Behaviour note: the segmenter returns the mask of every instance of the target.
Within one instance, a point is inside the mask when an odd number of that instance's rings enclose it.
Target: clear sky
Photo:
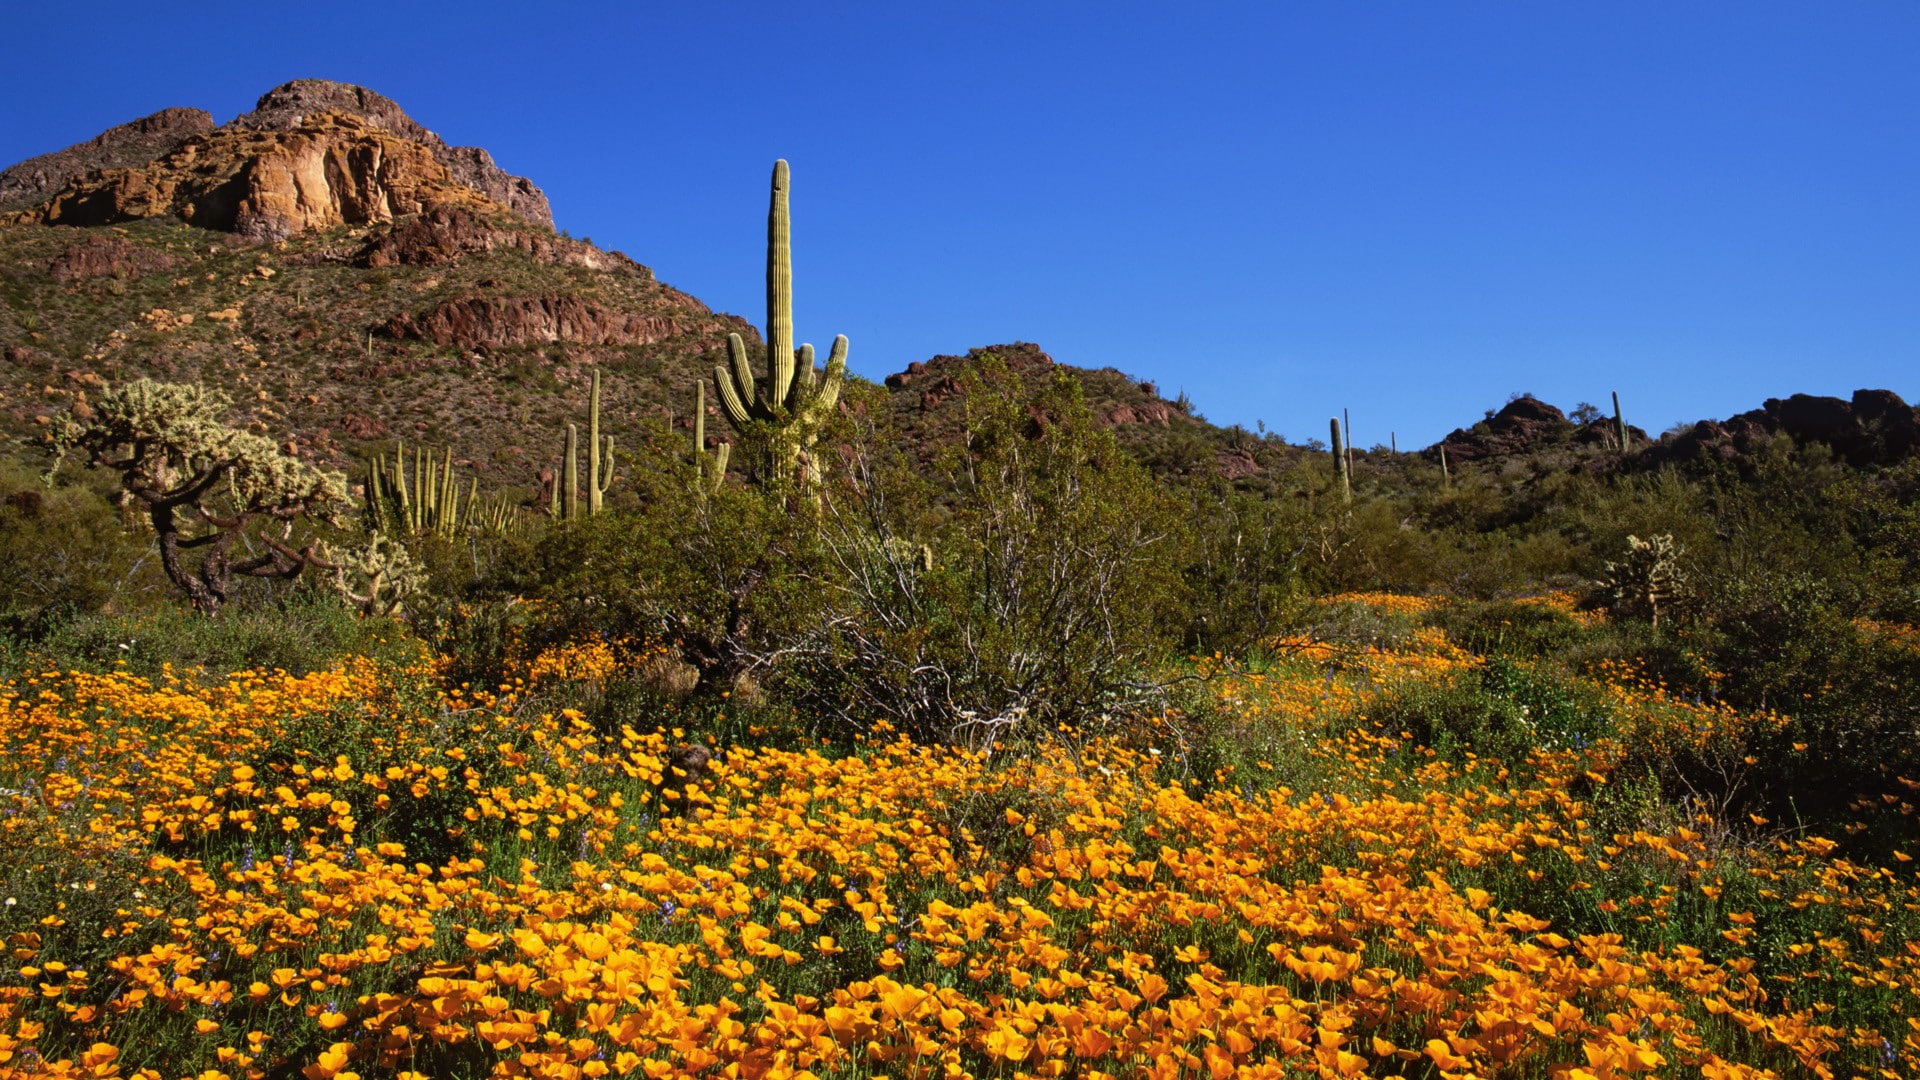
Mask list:
[[[356,82],[384,93],[453,144],[477,144],[548,192],[560,227],[649,264],[662,280],[762,324],[765,187],[773,158],[792,161],[797,325],[802,341],[850,335],[854,369],[876,380],[916,359],[1002,341],[1035,341],[1065,363],[1115,367],[1189,395],[1208,419],[1324,439],[1328,415],[1350,408],[1357,444],[1426,445],[1524,390],[1567,408],[1620,391],[1630,421],[1652,430],[1757,406],[1765,397],[1883,387],[1920,399],[1920,3],[1489,2],[1043,3],[564,3],[160,5],[12,0],[0,17],[0,165],[59,148],[166,106],[201,106],[225,123],[270,87],[299,76]]]

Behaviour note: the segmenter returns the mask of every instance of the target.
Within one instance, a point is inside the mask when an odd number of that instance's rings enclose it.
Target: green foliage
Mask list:
[[[1510,767],[1521,767],[1534,749],[1586,749],[1613,732],[1613,713],[1598,693],[1545,666],[1497,657],[1478,670],[1459,673],[1441,682],[1414,682],[1390,695],[1369,713],[1369,719],[1384,735],[1407,735],[1413,743],[1457,761],[1472,756],[1497,759]]]
[[[796,688],[812,708],[856,724],[882,718],[919,737],[992,742],[1023,726],[1046,732],[1122,709],[1158,692],[1151,664],[1173,641],[1182,612],[1183,507],[1120,451],[1112,436],[1095,423],[1075,381],[1062,375],[1035,399],[1013,393],[1005,366],[989,358],[962,380],[967,422],[964,441],[951,448],[944,463],[955,493],[938,525],[902,511],[931,502],[905,460],[857,459],[849,464],[849,482],[828,498],[826,543],[836,566],[838,620],[816,635]],[[933,569],[917,561],[924,530],[932,531]]]
[[[213,676],[241,670],[283,670],[297,674],[325,669],[345,657],[359,655],[419,657],[419,644],[402,626],[386,620],[364,620],[323,589],[303,589],[269,602],[235,604],[218,620],[207,620],[174,604],[135,614],[93,614],[63,622],[29,646],[37,662],[66,669],[123,671],[154,678],[170,667],[180,671],[199,670]]]
[[[125,524],[105,493],[87,486],[63,484],[52,486],[22,468],[0,468],[0,632],[30,639],[72,617],[118,607],[125,610],[153,600],[156,590],[165,587],[148,555],[149,540]]]
[[[1205,600],[1190,605],[1185,636],[1201,652],[1222,651],[1236,656],[1274,637],[1289,620],[1306,591],[1304,574],[1316,533],[1312,511],[1300,500],[1281,502],[1231,490],[1195,487],[1187,493],[1191,532],[1184,558],[1187,595]]]
[[[818,541],[817,517],[803,499],[797,504],[783,491],[725,486],[710,492],[696,481],[677,448],[663,433],[644,449],[634,467],[638,508],[612,511],[553,528],[516,564],[506,568],[507,581],[527,595],[537,595],[554,605],[553,621],[541,633],[569,639],[582,632],[666,644],[700,672],[697,695],[712,698],[731,690],[743,676],[763,677],[784,645],[816,625],[830,596],[823,583],[830,570]]]

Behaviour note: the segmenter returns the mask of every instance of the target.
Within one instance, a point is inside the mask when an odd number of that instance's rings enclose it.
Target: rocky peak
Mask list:
[[[1442,441],[1448,458],[1456,463],[1519,454],[1569,437],[1576,427],[1561,409],[1529,395],[1521,395],[1511,400],[1496,413],[1469,428],[1456,429]]]
[[[189,138],[152,163],[139,168],[105,170],[69,184],[47,202],[17,217],[20,222],[87,226],[158,217],[174,217],[200,227],[235,233],[256,240],[278,240],[305,230],[381,222],[446,206],[505,209],[452,177],[423,144],[391,134],[352,114],[323,113],[304,117],[295,129],[274,133],[231,126]]]
[[[297,130],[308,117],[326,112],[357,116],[375,127],[427,147],[454,180],[513,210],[520,217],[552,229],[551,208],[543,192],[524,177],[511,176],[499,168],[485,149],[478,147],[453,147],[411,118],[393,100],[364,87],[326,80],[300,79],[277,86],[258,99],[255,109],[234,119],[227,127],[279,132]]]
[[[169,109],[108,131],[87,142],[0,171],[0,213],[15,211],[15,221],[85,225],[164,215],[258,239],[278,239],[304,229],[375,222],[443,206],[494,204],[549,231],[554,225],[545,195],[526,178],[507,175],[481,147],[450,147],[440,137],[412,120],[394,101],[366,88],[321,80],[295,80],[263,94],[254,110],[217,129],[202,109]]]
[[[85,142],[27,160],[0,171],[0,213],[28,208],[49,198],[72,183],[100,170],[134,168],[145,165],[173,150],[189,138],[215,130],[211,114],[196,108],[167,108],[143,118],[113,127]]]

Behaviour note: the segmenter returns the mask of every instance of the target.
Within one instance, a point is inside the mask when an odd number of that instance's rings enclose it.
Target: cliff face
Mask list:
[[[504,173],[483,147],[450,147],[437,135],[415,122],[393,101],[367,88],[322,80],[295,80],[273,89],[259,99],[254,110],[235,119],[229,127],[275,132],[295,131],[309,116],[330,112],[359,117],[376,128],[422,146],[446,169],[452,180],[504,206],[529,222],[553,228],[552,212],[544,193],[529,180]]]
[[[18,220],[51,225],[95,226],[156,217],[173,217],[199,227],[238,234],[250,239],[276,241],[298,233],[345,225],[365,225],[450,206],[486,207],[486,197],[455,181],[425,146],[382,131],[361,118],[338,112],[304,117],[297,128],[272,134],[233,126],[191,137],[152,163],[141,168],[104,170],[70,183],[46,203],[23,213]]]

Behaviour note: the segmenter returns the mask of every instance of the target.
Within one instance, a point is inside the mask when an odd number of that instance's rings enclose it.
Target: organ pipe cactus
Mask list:
[[[765,381],[756,381],[743,339],[737,334],[728,335],[729,364],[717,365],[714,373],[721,409],[732,426],[761,454],[756,466],[783,480],[797,477],[810,485],[820,480],[821,468],[811,449],[835,407],[845,373],[848,339],[843,335],[835,337],[823,377],[815,373],[812,345],[800,345],[796,359],[792,303],[788,163],[781,159],[774,166],[768,225],[766,371]]]
[[[392,535],[433,534],[451,537],[471,523],[477,479],[463,503],[453,475],[453,455],[450,447],[439,460],[435,451],[418,446],[413,453],[413,472],[409,478],[404,443],[397,444],[391,465],[377,455],[369,460],[366,489],[368,526],[370,531]]]
[[[1331,447],[1343,501],[1351,501],[1351,465],[1346,450],[1341,421],[1337,418],[1330,418]]]

